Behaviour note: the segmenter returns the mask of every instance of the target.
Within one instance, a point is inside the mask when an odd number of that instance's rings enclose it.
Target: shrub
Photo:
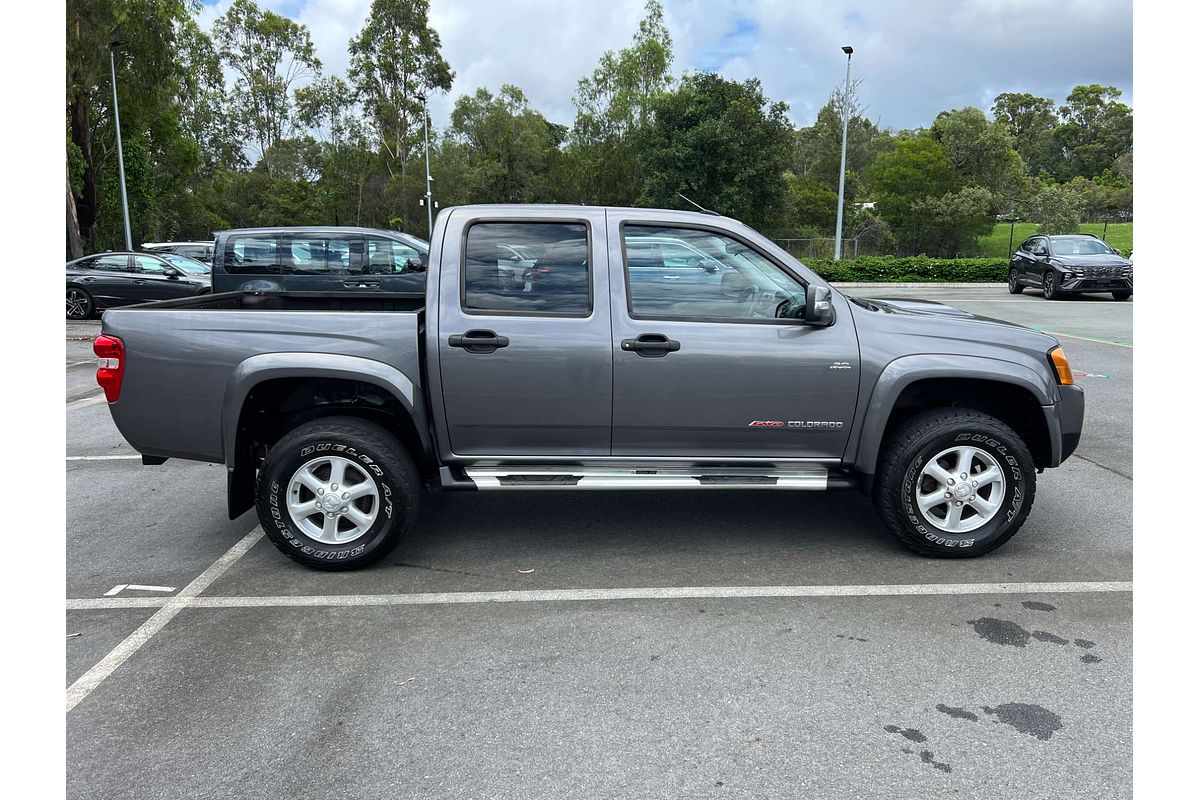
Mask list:
[[[803,263],[827,281],[836,282],[966,282],[993,283],[1006,281],[1009,265],[1008,259],[983,258],[969,259],[942,259],[925,256],[907,257],[876,257],[864,256],[856,259],[838,262],[828,259],[804,259]]]

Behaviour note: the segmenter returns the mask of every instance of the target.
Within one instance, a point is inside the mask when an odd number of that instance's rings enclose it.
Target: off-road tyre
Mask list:
[[[922,412],[906,420],[890,433],[881,450],[873,488],[876,510],[886,527],[908,548],[921,555],[940,558],[972,558],[991,552],[1009,540],[1023,524],[1032,506],[1036,491],[1036,466],[1027,445],[1010,427],[994,417],[971,409],[947,407]],[[930,524],[916,506],[916,493],[922,469],[930,459],[947,448],[968,444],[991,455],[1004,471],[1005,483],[1001,507],[992,519],[975,530],[960,534],[948,533]]]
[[[303,424],[292,430],[271,447],[257,477],[256,508],[263,529],[269,539],[288,557],[310,568],[321,570],[354,570],[374,562],[392,551],[414,523],[417,514],[421,482],[413,459],[392,434],[378,425],[352,417],[328,417]],[[322,455],[339,456],[350,460],[375,482],[380,506],[375,521],[358,539],[342,544],[327,544],[312,538],[296,525],[287,508],[287,492],[292,479],[301,466]]]

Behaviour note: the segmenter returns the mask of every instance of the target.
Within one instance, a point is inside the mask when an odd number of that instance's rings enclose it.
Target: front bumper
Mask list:
[[[1060,289],[1064,292],[1073,293],[1127,291],[1133,292],[1132,277],[1106,276],[1104,277],[1085,277],[1063,278],[1060,283]]]
[[[1085,412],[1085,396],[1081,387],[1073,385],[1059,386],[1060,400],[1052,405],[1042,407],[1046,419],[1047,429],[1050,435],[1050,460],[1046,467],[1057,467],[1074,453],[1080,443]]]

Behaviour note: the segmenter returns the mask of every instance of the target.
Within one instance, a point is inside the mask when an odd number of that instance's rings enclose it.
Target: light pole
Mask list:
[[[426,177],[426,184],[425,203],[427,210],[429,235],[429,239],[432,240],[432,197],[431,186],[432,178],[430,173],[428,117],[426,102],[426,98],[422,96],[422,103],[424,138],[425,171]]]
[[[114,41],[109,43],[110,59],[114,104],[114,126],[116,133],[116,137],[122,208],[123,212],[125,245],[127,251],[133,251],[127,199],[121,135],[120,128],[115,67],[115,50],[123,45],[123,41]]]
[[[842,99],[843,105],[843,131],[839,177],[838,204],[836,222],[836,234],[834,252],[834,261],[841,261],[844,197],[845,171],[846,162],[850,91],[850,63],[853,51],[852,46],[842,46],[842,50],[847,56],[846,78],[844,94]]]

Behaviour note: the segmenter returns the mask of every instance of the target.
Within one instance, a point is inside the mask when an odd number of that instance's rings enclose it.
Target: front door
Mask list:
[[[677,281],[638,280],[624,263],[613,266],[614,281],[621,289],[613,294],[613,456],[724,458],[840,458],[845,447],[857,398],[859,357],[857,339],[846,301],[835,293],[836,323],[829,327],[811,327],[798,320],[780,317],[781,304],[803,303],[805,285],[799,274],[745,241],[714,229],[640,224],[630,218],[622,225],[610,217],[610,252],[638,254],[637,269],[648,277],[658,268],[664,276],[680,267],[646,263],[654,249],[646,246],[647,240],[662,245],[673,239],[702,254]]]
[[[438,354],[444,412],[451,451],[458,456],[608,456],[612,415],[612,351],[608,304],[608,266],[603,209],[532,217],[514,216],[476,221],[468,227],[451,216],[446,229],[439,276]],[[527,280],[511,280],[505,269],[515,249],[534,257]]]
[[[133,256],[134,266],[132,281],[135,302],[145,302],[180,298],[192,294],[194,289],[176,269],[157,257],[139,254]]]

